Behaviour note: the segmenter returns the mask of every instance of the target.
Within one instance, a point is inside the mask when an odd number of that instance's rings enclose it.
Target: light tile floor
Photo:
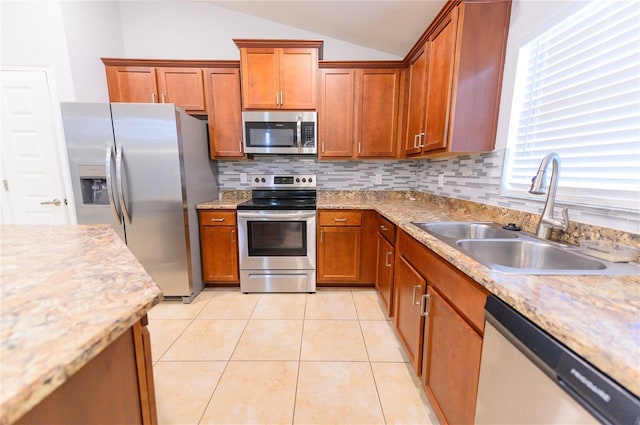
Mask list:
[[[320,289],[316,294],[243,294],[236,290],[214,290],[206,289],[190,305],[166,300],[148,313],[151,338],[159,422],[167,424],[439,424],[412,371],[403,349],[396,338],[392,323],[387,320],[375,291],[358,289]]]

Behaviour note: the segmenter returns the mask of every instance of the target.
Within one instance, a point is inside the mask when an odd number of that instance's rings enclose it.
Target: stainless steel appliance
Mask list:
[[[62,103],[61,107],[76,208],[78,224],[111,224],[136,257],[163,291],[165,297],[182,297],[183,301],[190,302],[202,289],[198,223],[195,204],[219,197],[214,170],[209,158],[205,123],[188,115],[172,104],[94,103]]]
[[[607,376],[493,295],[488,298],[485,310],[486,319],[475,420],[475,424],[583,424],[594,423],[617,424],[640,424],[640,400]]]
[[[244,152],[251,154],[317,154],[317,113],[313,111],[246,111],[242,113],[243,125],[243,134]]]
[[[252,200],[237,205],[240,265],[240,284],[242,292],[316,292],[316,175],[257,175],[252,177]]]

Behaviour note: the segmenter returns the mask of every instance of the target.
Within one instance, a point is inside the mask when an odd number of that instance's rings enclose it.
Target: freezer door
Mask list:
[[[188,237],[185,231],[186,205],[184,201],[184,185],[181,152],[175,106],[171,104],[149,104],[113,103],[111,107],[116,145],[116,177],[125,224],[127,243],[130,249],[167,296],[188,296],[193,292],[188,265]]]
[[[109,103],[61,103],[61,110],[75,203],[77,220],[78,224],[111,224],[122,239],[125,239],[124,229],[119,211],[118,205],[113,203],[116,198],[113,188],[114,178],[113,157],[108,162],[107,151],[113,154],[115,149],[110,107]],[[107,174],[111,170],[111,177]]]

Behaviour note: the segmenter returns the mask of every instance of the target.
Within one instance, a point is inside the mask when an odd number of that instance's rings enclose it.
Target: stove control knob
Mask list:
[[[255,181],[257,184],[260,180],[257,176],[254,181]]]
[[[296,178],[295,182],[296,180],[296,183],[298,183],[300,182],[300,178]]]
[[[309,184],[310,183],[312,183],[312,181],[313,181],[311,177],[308,179]]]
[[[306,183],[306,178],[302,178],[302,182],[305,183]]]
[[[266,182],[266,180],[263,176],[263,178],[261,178],[261,182],[264,183]]]

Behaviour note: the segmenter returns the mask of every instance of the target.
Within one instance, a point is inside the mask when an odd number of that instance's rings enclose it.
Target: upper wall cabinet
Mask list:
[[[453,2],[446,6],[410,54],[407,123],[406,128],[405,155],[441,154],[490,151],[494,149],[504,61],[511,6],[510,0],[483,2],[468,0],[457,4]]]
[[[173,103],[184,109],[191,114],[206,114],[205,88],[202,68],[178,67],[159,67],[122,64],[113,64],[107,59],[102,59],[106,66],[107,81],[110,101],[115,102],[154,103]]]
[[[244,158],[242,144],[242,129],[239,68],[207,68],[205,72],[208,118],[210,155],[212,159],[233,158]]]
[[[330,68],[320,70],[319,129],[319,154],[321,158],[396,158],[398,135],[398,120],[400,105],[401,78],[402,72],[400,68],[383,69],[379,68],[371,69]]]
[[[239,47],[241,60],[242,99],[243,109],[269,109],[316,110],[318,60],[321,56],[323,41],[271,40],[234,40],[235,44]]]

